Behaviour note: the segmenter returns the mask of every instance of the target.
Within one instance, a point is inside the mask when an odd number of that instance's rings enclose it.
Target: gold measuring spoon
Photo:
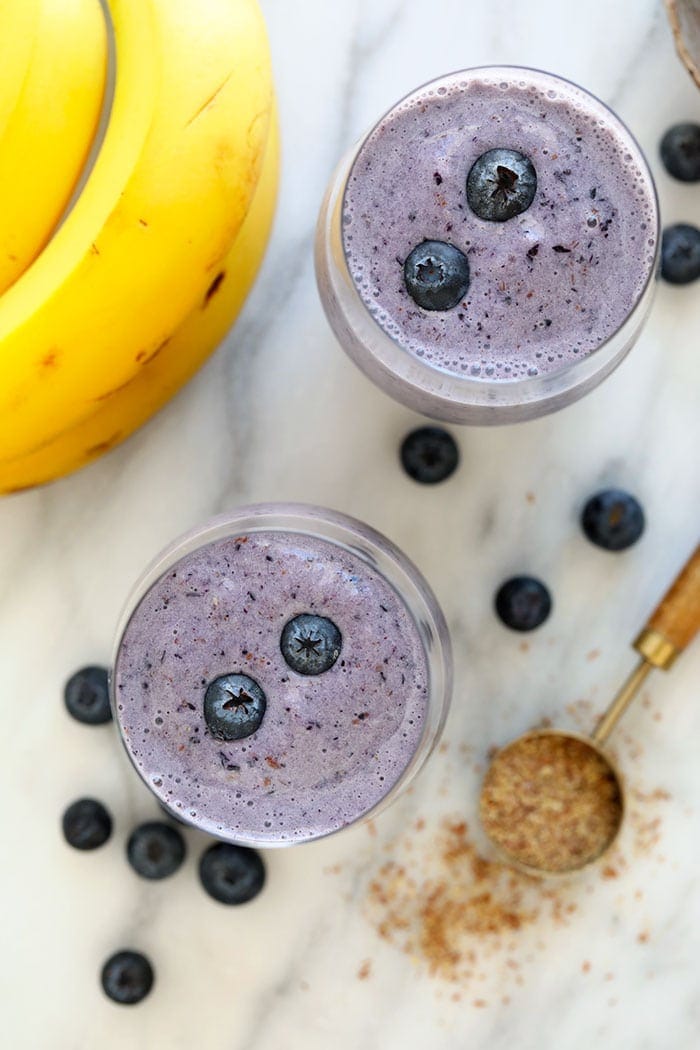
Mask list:
[[[602,857],[615,840],[623,819],[624,799],[621,777],[602,747],[652,669],[667,670],[700,629],[700,545],[693,553],[633,644],[642,658],[599,721],[590,737],[556,729],[534,730],[507,744],[494,755],[482,785],[480,802],[481,824],[502,857],[511,865],[532,875],[569,874]]]

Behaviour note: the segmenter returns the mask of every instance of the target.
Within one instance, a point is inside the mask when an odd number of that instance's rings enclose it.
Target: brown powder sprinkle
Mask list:
[[[501,862],[485,859],[471,839],[467,824],[462,820],[444,819],[437,841],[433,840],[430,851],[437,866],[421,878],[415,869],[394,859],[385,860],[368,886],[367,913],[381,938],[424,963],[431,976],[450,982],[477,981],[485,944],[494,950],[514,948],[513,936],[536,921],[545,906],[557,925],[568,925],[567,914],[556,891],[542,890],[539,881],[515,871]]]
[[[369,847],[373,861],[368,867],[361,896],[364,915],[385,944],[408,956],[415,967],[436,981],[438,996],[446,983],[472,1007],[475,995],[490,1005],[507,1002],[512,991],[526,985],[536,952],[551,956],[553,938],[585,921],[590,909],[607,901],[612,908],[611,894],[622,891],[637,911],[646,895],[630,877],[638,858],[646,857],[647,863],[662,864],[658,847],[662,837],[661,811],[670,798],[668,791],[635,778],[628,785],[624,833],[601,865],[571,879],[543,880],[521,872],[483,852],[485,841],[481,829],[467,825],[458,792],[449,811],[416,812],[404,823],[402,831],[390,837],[377,836]],[[482,752],[463,742],[452,747],[461,767],[467,765],[476,778]],[[638,918],[631,935],[641,952],[653,935],[646,916]],[[590,956],[580,963],[582,980],[598,968],[598,961]],[[582,724],[591,725],[594,713],[588,700],[580,702]],[[448,761],[448,784],[456,772]],[[623,746],[627,765],[635,761]]]
[[[541,871],[563,873],[576,870],[600,855],[615,837],[622,817],[622,801],[617,781],[607,762],[585,741],[560,733],[533,733],[517,740],[497,753],[485,777],[481,797],[481,817],[485,832],[513,861]]]

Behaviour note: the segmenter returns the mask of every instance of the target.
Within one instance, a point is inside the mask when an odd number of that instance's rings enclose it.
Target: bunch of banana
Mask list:
[[[114,85],[109,112],[103,102],[109,65],[107,33],[99,0],[2,0],[0,24],[3,39],[14,41],[0,75],[0,191],[4,204],[0,246],[0,493],[31,487],[74,470],[120,442],[149,417],[190,377],[229,329],[255,277],[269,235],[276,194],[278,148],[269,58],[264,23],[254,0],[107,0],[114,44]],[[86,160],[96,139],[101,113],[105,131],[91,169],[84,175]]]

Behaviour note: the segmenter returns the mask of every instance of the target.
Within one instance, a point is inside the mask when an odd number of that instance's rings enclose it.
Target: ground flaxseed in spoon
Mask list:
[[[617,782],[607,762],[586,742],[565,735],[553,734],[534,734],[519,739],[496,754],[484,780],[481,797],[481,817],[485,832],[513,861],[545,872],[562,873],[577,869],[600,855],[615,836],[622,814],[622,800]]]

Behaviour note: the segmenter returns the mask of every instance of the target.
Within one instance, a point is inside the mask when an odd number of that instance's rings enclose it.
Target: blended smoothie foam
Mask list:
[[[641,153],[625,127],[599,101],[565,80],[528,69],[498,69],[455,74],[431,83],[393,108],[364,140],[350,170],[343,201],[342,242],[349,273],[365,306],[382,329],[408,353],[449,374],[495,380],[519,380],[556,371],[591,353],[616,333],[641,297],[655,264],[658,219],[654,187]],[[478,157],[495,148],[517,151],[532,160],[538,181],[534,200],[524,212],[503,222],[480,219],[469,206],[466,190],[467,175]],[[460,304],[445,311],[420,310],[406,290],[402,266],[412,250],[424,240],[448,241],[468,257],[471,282]]]
[[[129,754],[144,780],[166,806],[186,820],[221,838],[264,845],[299,841],[325,835],[358,819],[381,801],[400,779],[420,745],[425,730],[430,681],[426,651],[414,619],[399,594],[366,560],[334,543],[301,533],[263,529],[201,545],[170,566],[140,599],[121,637],[114,671],[113,694],[117,717]],[[237,672],[252,677],[264,692],[268,706],[258,730],[242,740],[221,740],[211,734],[203,713],[204,692],[212,679]],[[342,648],[332,668],[309,677],[290,669],[279,646],[283,628],[290,619],[305,612],[332,619],[342,634]]]

